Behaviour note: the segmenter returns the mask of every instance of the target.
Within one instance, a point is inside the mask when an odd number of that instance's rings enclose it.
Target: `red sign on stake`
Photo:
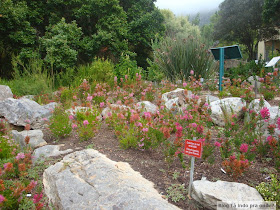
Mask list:
[[[201,158],[202,154],[202,142],[191,140],[185,140],[185,144],[184,153],[187,155],[192,156],[197,158]]]

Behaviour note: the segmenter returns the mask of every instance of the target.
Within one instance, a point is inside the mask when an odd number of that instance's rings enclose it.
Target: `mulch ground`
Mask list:
[[[71,149],[75,151],[91,148],[95,149],[104,154],[112,160],[117,161],[128,162],[134,170],[140,172],[144,178],[154,183],[155,187],[162,196],[166,199],[166,189],[173,184],[185,184],[187,189],[189,184],[190,158],[185,156],[186,169],[182,168],[180,161],[176,159],[172,164],[168,165],[163,154],[160,149],[155,150],[141,151],[133,149],[129,149],[125,150],[120,147],[118,140],[115,136],[114,131],[109,128],[105,123],[103,123],[100,130],[94,138],[88,141],[80,142],[77,137],[73,136],[63,139],[58,142],[54,142],[54,138],[50,135],[48,131],[44,131],[45,135],[44,139],[50,144],[65,144],[60,150]],[[276,173],[271,165],[271,161],[265,161],[257,160],[256,163],[252,164],[247,172],[242,176],[237,179],[235,179],[221,170],[222,166],[222,160],[218,148],[215,148],[214,157],[215,155],[215,162],[211,164],[200,159],[195,159],[195,167],[194,180],[199,180],[203,177],[206,177],[210,181],[215,181],[219,180],[240,182],[248,185],[254,187],[260,183],[267,181],[267,177],[269,177],[269,173],[273,172]],[[192,200],[186,198],[186,200],[177,202],[172,202],[169,198],[169,202],[183,209],[204,209]],[[212,138],[213,144],[216,140],[215,137]],[[179,176],[175,179],[174,174]],[[60,156],[58,160],[62,158]]]

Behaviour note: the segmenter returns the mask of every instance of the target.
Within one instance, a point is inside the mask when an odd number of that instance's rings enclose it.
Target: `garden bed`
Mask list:
[[[189,183],[190,157],[186,156],[183,158],[188,168],[184,169],[179,161],[175,160],[169,167],[165,160],[165,158],[160,149],[154,150],[141,151],[134,149],[129,149],[125,150],[120,147],[119,142],[114,133],[105,123],[103,123],[100,130],[94,138],[88,141],[80,142],[78,137],[73,136],[62,139],[56,143],[49,132],[50,131],[45,131],[45,138],[48,144],[64,144],[61,150],[72,149],[75,151],[90,148],[95,149],[104,154],[109,158],[116,161],[128,162],[134,170],[140,172],[143,177],[153,182],[158,192],[166,198],[167,193],[167,189],[173,185],[182,184],[188,189]],[[230,175],[226,174],[221,170],[222,166],[222,160],[220,152],[217,147],[214,152],[215,162],[211,164],[196,158],[195,163],[195,167],[194,180],[199,180],[203,177],[206,177],[210,181],[215,181],[219,180],[226,181],[243,183],[253,187],[255,187],[262,182],[268,182],[270,173],[271,173],[280,175],[274,168],[271,161],[266,161],[256,160],[244,174],[236,179]],[[177,202],[173,202],[171,199],[167,200],[182,209],[204,209],[200,205],[192,200],[189,200],[185,194],[187,200],[181,200]],[[211,140],[214,145],[216,139],[214,136]],[[175,134],[169,138],[175,138]],[[213,127],[213,131],[215,131],[215,127]],[[178,192],[176,196],[180,196]]]

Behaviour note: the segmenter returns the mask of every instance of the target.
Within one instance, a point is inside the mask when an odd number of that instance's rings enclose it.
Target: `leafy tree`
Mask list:
[[[5,1],[1,1],[0,14],[2,15],[0,18],[0,75],[4,75],[8,76],[12,73],[9,70],[11,67],[10,63],[12,54],[17,54],[21,53],[25,54],[36,42],[36,32],[34,28],[33,29],[27,19],[28,15],[28,8],[25,2],[14,2],[11,0],[7,0]]]
[[[128,29],[128,36],[129,50],[137,54],[136,58],[138,65],[144,68],[148,66],[146,59],[148,58],[152,58],[152,53],[151,40],[155,39],[156,36],[163,36],[165,29],[163,23],[164,19],[162,15],[159,10],[155,7],[154,0],[120,0],[120,4],[123,8],[127,15]]]
[[[260,40],[266,39],[271,37],[277,32],[274,28],[269,25],[263,25],[262,20],[262,12],[263,8],[264,0],[226,0],[220,4],[219,19],[215,27],[214,38],[229,41],[234,41],[245,45],[247,49],[249,56],[249,60],[254,60],[256,56],[257,45]]]
[[[172,11],[165,9],[161,10],[161,12],[164,17],[164,24],[166,29],[165,33],[165,37],[166,36],[174,38],[175,37],[186,38],[191,35],[196,37],[200,37],[200,30],[198,26],[194,25],[193,25],[188,21],[188,17],[186,16],[182,16],[176,17]]]
[[[197,13],[197,14],[191,21],[192,24],[195,25],[199,26],[200,22],[200,13]]]
[[[51,25],[48,27],[46,35],[41,39],[42,44],[44,47],[46,52],[45,61],[50,64],[56,69],[64,69],[72,67],[76,64],[77,60],[78,51],[80,47],[80,41],[82,34],[82,30],[77,25],[75,21],[71,23],[67,24],[64,18],[62,18],[61,21],[54,25]]]
[[[280,20],[279,22],[280,16],[280,0],[265,0],[264,8],[263,13],[263,18],[265,23],[273,24],[274,25],[278,27],[280,27]]]

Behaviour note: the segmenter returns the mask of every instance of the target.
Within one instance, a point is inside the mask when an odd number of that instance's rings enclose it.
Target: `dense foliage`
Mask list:
[[[38,54],[42,57],[47,65],[55,71],[60,71],[70,67],[86,62],[91,62],[94,57],[102,57],[111,59],[113,62],[117,62],[122,54],[128,54],[135,53],[137,62],[139,66],[147,67],[146,58],[151,57],[152,53],[150,42],[154,38],[156,34],[162,35],[164,31],[163,21],[163,17],[160,12],[155,6],[153,0],[129,1],[107,0],[91,0],[87,1],[77,0],[61,1],[55,0],[34,2],[29,0],[23,1],[1,0],[0,16],[0,76],[5,78],[12,76],[11,65],[12,54],[19,54],[21,58],[25,61],[33,57]]]
[[[218,39],[237,42],[246,46],[249,56],[249,60],[254,60],[256,55],[258,42],[261,40],[273,37],[277,32],[273,26],[269,24],[263,24],[262,17],[263,8],[264,0],[226,0],[220,4],[219,19],[215,26],[215,30],[214,34],[216,39]]]

